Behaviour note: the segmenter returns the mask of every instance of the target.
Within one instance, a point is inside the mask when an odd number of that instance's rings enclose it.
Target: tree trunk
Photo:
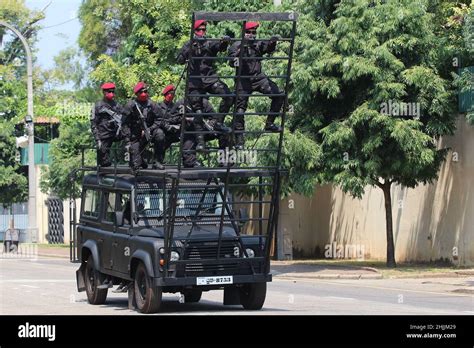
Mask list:
[[[391,198],[391,191],[390,191],[392,183],[387,179],[381,187],[384,193],[385,206],[386,224],[387,248],[387,258],[386,263],[388,268],[396,268],[395,253],[394,241],[393,234],[392,209]]]

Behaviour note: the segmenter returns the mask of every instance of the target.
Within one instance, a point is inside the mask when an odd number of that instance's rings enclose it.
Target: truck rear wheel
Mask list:
[[[162,291],[161,287],[154,286],[151,277],[149,276],[143,263],[140,263],[137,268],[135,274],[134,281],[134,290],[136,306],[139,312],[144,313],[155,313],[159,311],[161,307],[162,299]]]
[[[183,294],[185,298],[185,303],[195,303],[200,301],[202,294],[202,290],[196,289],[194,289],[183,292]]]
[[[97,286],[101,285],[105,279],[105,276],[96,269],[95,269],[93,257],[94,256],[90,255],[87,261],[86,266],[84,272],[84,276],[86,292],[89,304],[97,305],[105,303],[107,295],[108,289],[98,289]]]
[[[245,310],[260,310],[263,306],[266,296],[266,282],[261,283],[254,283],[244,284],[240,289],[240,301]]]

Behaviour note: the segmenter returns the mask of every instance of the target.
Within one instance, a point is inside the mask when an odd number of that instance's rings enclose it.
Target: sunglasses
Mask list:
[[[113,89],[107,89],[109,90],[104,90],[104,93],[113,93],[116,91]]]
[[[148,93],[148,90],[147,89],[143,89],[138,92],[140,94],[144,94]]]
[[[194,30],[197,32],[204,32],[207,30],[204,28],[199,28]]]

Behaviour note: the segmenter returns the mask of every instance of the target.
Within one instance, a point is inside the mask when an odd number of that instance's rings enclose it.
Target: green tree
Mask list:
[[[0,122],[0,188],[1,204],[8,206],[14,203],[25,202],[27,195],[27,180],[24,174],[22,173],[16,158],[15,138],[12,137],[13,131],[12,123],[2,120]]]
[[[435,142],[441,135],[452,134],[455,128],[456,110],[455,96],[451,79],[441,76],[438,67],[447,62],[439,61],[437,53],[443,50],[443,43],[436,34],[438,28],[426,1],[390,0],[385,1],[353,0],[338,3],[331,19],[323,18],[309,2],[299,1],[299,12],[303,14],[299,26],[300,35],[297,46],[298,58],[295,65],[293,98],[296,114],[291,123],[292,129],[301,128],[313,136],[321,152],[320,181],[336,183],[344,191],[360,198],[368,185],[379,187],[384,193],[386,217],[387,266],[396,267],[393,234],[391,188],[393,183],[412,188],[421,183],[428,183],[435,179],[447,149],[437,147]],[[412,103],[421,110],[421,114],[416,114],[413,109],[410,115],[398,116],[394,109],[385,110],[389,103],[401,106]]]
[[[8,206],[14,203],[25,201],[27,194],[27,179],[17,161],[16,162],[15,125],[26,115],[26,63],[26,58],[23,46],[18,38],[5,27],[0,26],[0,43],[2,43],[0,51],[0,189],[1,203]],[[16,1],[0,2],[0,19],[16,27],[27,39],[31,47],[34,47],[39,22],[44,16],[42,12],[34,12],[27,9],[21,0]]]
[[[71,172],[81,166],[82,155],[81,148],[85,147],[88,148],[92,147],[93,143],[88,120],[69,118],[71,119],[63,119],[59,129],[60,133],[59,137],[51,141],[51,145],[49,154],[50,158],[50,163],[49,168],[43,170],[40,183],[40,187],[43,192],[48,192],[56,195],[62,199],[67,199],[72,191],[76,196],[80,191],[78,184],[79,180],[72,182],[70,176]],[[89,150],[85,152],[85,165],[95,165],[95,151]]]

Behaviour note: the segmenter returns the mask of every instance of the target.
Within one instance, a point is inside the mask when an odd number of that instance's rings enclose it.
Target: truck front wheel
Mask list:
[[[266,296],[266,282],[261,283],[254,283],[244,284],[240,289],[240,301],[245,310],[260,310],[263,306]]]
[[[87,297],[90,304],[97,305],[105,303],[106,297],[107,297],[108,289],[98,289],[97,287],[103,283],[106,277],[96,269],[95,270],[93,257],[94,256],[90,255],[87,261],[84,272],[84,278]]]
[[[152,279],[148,274],[145,267],[143,263],[140,263],[137,268],[135,273],[134,282],[134,290],[136,306],[139,312],[144,313],[155,313],[159,311],[161,307],[162,301],[162,291],[161,287],[154,286]]]

